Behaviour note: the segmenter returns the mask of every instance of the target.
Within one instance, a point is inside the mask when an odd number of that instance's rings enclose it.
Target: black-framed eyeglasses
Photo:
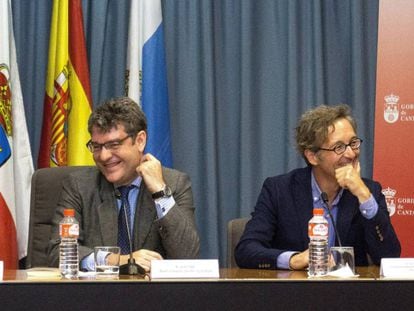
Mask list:
[[[122,139],[109,141],[105,143],[101,144],[94,142],[91,140],[88,141],[86,145],[90,152],[95,153],[100,152],[104,146],[105,150],[111,151],[115,151],[119,149],[122,145],[125,140],[131,137],[134,137],[131,135],[127,135],[126,137]]]
[[[348,146],[353,150],[355,150],[359,149],[361,144],[363,141],[363,140],[359,138],[355,138],[351,140],[349,144],[339,143],[332,148],[329,149],[325,148],[318,148],[318,152],[320,150],[328,151],[332,151],[339,155],[343,154]]]

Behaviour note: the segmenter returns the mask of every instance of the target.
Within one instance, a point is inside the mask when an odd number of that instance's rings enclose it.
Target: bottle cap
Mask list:
[[[324,209],[322,208],[314,208],[313,211],[313,215],[322,215],[323,217],[324,213]]]
[[[75,215],[75,210],[73,209],[68,208],[64,209],[64,213],[63,211],[65,217],[74,217]]]

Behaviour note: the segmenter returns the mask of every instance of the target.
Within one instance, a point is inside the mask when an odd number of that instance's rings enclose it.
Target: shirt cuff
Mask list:
[[[360,204],[359,208],[362,215],[367,219],[371,219],[377,214],[378,210],[378,204],[374,198],[372,194],[371,194],[368,200]]]
[[[82,270],[91,271],[95,271],[94,255],[93,251],[92,253],[82,259],[80,265]]]
[[[157,213],[158,219],[160,219],[164,217],[168,212],[175,204],[175,200],[172,195],[169,197],[165,198],[161,198],[154,200]]]
[[[288,251],[281,253],[277,258],[277,268],[281,269],[285,269],[289,270],[290,268],[289,262],[291,257],[295,254],[299,253],[298,252],[292,251]]]

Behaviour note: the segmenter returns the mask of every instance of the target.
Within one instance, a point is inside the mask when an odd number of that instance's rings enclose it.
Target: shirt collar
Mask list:
[[[138,188],[140,188],[141,182],[142,182],[142,178],[143,177],[139,176],[130,184]]]
[[[312,195],[314,206],[315,204],[315,203],[321,206],[323,206],[324,203],[323,202],[321,196],[322,191],[321,191],[313,173],[313,169],[311,172],[311,181]],[[341,190],[340,190],[332,203],[332,207],[336,206],[338,203],[343,194],[344,189],[342,187]]]

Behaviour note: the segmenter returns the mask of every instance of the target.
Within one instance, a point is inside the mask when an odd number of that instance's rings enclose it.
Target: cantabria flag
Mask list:
[[[33,165],[22,97],[16,56],[12,17],[11,5],[9,0],[0,0],[0,120],[0,261],[4,261],[5,269],[16,269],[18,265],[18,260],[27,255],[28,230],[30,210],[30,183],[33,172]]]
[[[151,153],[160,160],[163,165],[171,167],[172,163],[169,112],[167,80],[166,66],[164,44],[164,36],[162,19],[161,2],[158,0],[131,0],[130,17],[126,82],[127,95],[142,106],[143,111],[146,115],[148,123],[148,139],[146,148],[146,152]]]

